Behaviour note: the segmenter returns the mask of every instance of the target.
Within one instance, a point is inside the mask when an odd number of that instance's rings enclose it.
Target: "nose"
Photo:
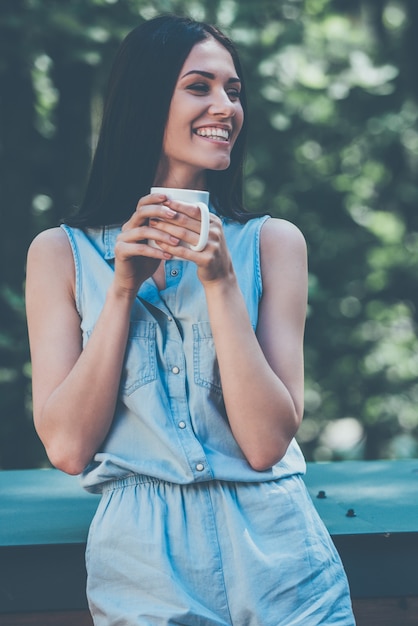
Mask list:
[[[218,91],[214,94],[213,99],[210,105],[209,110],[210,113],[219,117],[233,117],[236,113],[234,102],[232,102],[227,92],[223,89]]]

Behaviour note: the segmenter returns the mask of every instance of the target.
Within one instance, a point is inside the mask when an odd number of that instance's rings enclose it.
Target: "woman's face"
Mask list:
[[[240,100],[240,92],[241,84],[230,53],[213,38],[209,38],[193,47],[181,70],[172,96],[163,144],[163,151],[159,169],[159,184],[175,187],[204,188],[206,170],[223,170],[229,167],[231,151],[243,124],[243,112]]]

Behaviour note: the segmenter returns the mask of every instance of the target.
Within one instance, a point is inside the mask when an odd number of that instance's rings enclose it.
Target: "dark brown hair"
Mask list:
[[[214,26],[188,18],[171,15],[164,15],[142,23],[129,33],[120,46],[110,76],[99,137],[83,202],[75,214],[63,219],[68,224],[78,227],[90,227],[121,224],[130,217],[140,197],[146,195],[153,184],[161,154],[166,123],[173,91],[181,69],[193,46],[209,37],[213,37],[230,52],[238,76],[242,80],[241,101],[244,113],[244,124],[231,153],[231,161],[227,170],[207,172],[208,188],[214,208],[220,215],[244,222],[250,217],[243,208],[242,196],[243,166],[246,135],[246,97],[242,70],[236,49],[231,40]]]

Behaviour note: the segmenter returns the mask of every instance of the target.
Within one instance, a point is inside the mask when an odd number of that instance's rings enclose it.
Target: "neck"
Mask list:
[[[207,186],[206,175],[204,171],[200,170],[192,173],[189,168],[182,170],[177,169],[175,170],[170,170],[163,167],[161,163],[160,163],[153,186],[186,189],[206,190]]]

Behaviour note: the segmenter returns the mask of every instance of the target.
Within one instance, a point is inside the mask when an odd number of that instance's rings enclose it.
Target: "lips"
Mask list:
[[[207,126],[208,127],[201,127],[194,130],[195,134],[201,137],[221,141],[225,141],[225,142],[229,141],[231,131],[227,128]]]

